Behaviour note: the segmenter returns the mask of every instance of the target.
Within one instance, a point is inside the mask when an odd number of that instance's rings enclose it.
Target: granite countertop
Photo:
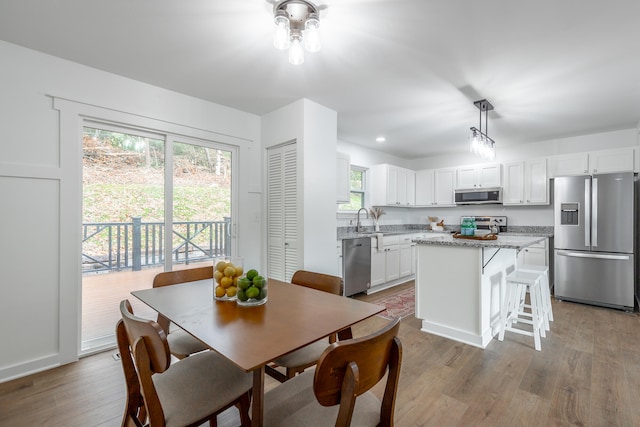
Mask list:
[[[428,238],[413,240],[418,244],[429,245],[452,246],[468,247],[487,248],[503,248],[520,250],[527,247],[542,241],[549,236],[542,235],[536,236],[517,233],[501,233],[496,240],[478,240],[459,238],[453,238],[452,234],[441,236],[436,236]]]

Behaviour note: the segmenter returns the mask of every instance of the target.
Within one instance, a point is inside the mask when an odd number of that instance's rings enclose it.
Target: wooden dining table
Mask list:
[[[213,298],[213,279],[174,285],[131,292],[134,296],[221,355],[225,357],[246,372],[253,372],[252,415],[252,426],[263,426],[265,367],[268,363],[284,355],[353,325],[383,311],[384,307],[268,278],[268,302],[258,306],[240,306],[232,301],[218,301]]]

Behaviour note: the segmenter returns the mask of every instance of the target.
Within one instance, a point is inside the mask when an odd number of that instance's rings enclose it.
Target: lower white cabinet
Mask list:
[[[548,239],[543,240],[543,241],[523,249],[518,253],[518,264],[520,265],[524,264],[541,265],[548,266],[548,244],[547,246]]]
[[[400,249],[399,245],[384,246],[385,258],[385,265],[386,269],[385,276],[385,281],[390,282],[399,278],[400,276]]]
[[[411,242],[415,235],[412,234],[388,236],[383,237],[383,241],[378,243],[378,248],[372,247],[371,258],[371,286],[374,287],[398,280],[415,274],[415,246]]]
[[[384,252],[384,248],[379,249],[375,248],[372,248],[371,263],[371,287],[382,285],[386,282],[386,276],[385,278],[386,270],[386,253]]]
[[[414,259],[412,256],[412,248],[409,236],[409,243],[400,245],[399,273],[399,277],[411,276],[413,268],[412,267],[414,263]]]

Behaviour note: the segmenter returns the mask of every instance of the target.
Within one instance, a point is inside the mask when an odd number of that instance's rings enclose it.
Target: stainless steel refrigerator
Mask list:
[[[555,295],[556,299],[580,302],[632,311],[634,307],[634,235],[635,202],[634,193],[634,173],[617,173],[588,176],[560,177],[554,179],[554,229]]]

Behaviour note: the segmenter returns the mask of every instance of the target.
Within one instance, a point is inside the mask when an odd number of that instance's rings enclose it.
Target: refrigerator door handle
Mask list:
[[[557,251],[557,256],[563,256],[581,258],[607,259],[616,260],[630,260],[630,255],[618,255],[598,254],[577,252]]]
[[[598,236],[597,232],[598,226],[598,178],[594,177],[592,181],[592,204],[591,229],[591,233],[592,237],[591,242],[592,247],[597,247],[598,243]]]
[[[590,220],[591,216],[591,178],[585,178],[584,203],[584,208],[585,214],[584,219],[585,223],[584,225],[584,229],[585,247],[591,247],[591,224]]]

